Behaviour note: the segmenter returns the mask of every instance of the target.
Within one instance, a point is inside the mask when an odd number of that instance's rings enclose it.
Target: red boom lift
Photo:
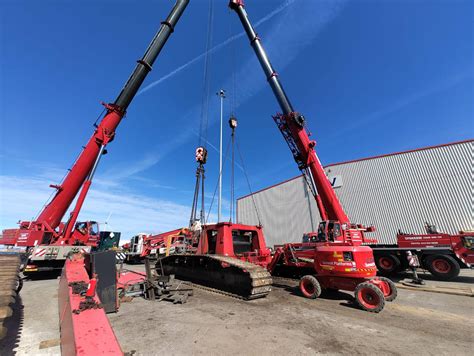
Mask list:
[[[292,267],[294,271],[303,273],[312,272],[301,277],[299,285],[303,295],[309,298],[317,298],[323,289],[338,289],[354,291],[356,301],[362,309],[372,312],[382,311],[386,300],[390,301],[396,298],[396,286],[385,277],[376,277],[376,268],[371,247],[361,245],[364,238],[364,232],[374,230],[350,222],[327,178],[314,149],[316,142],[310,139],[306,129],[304,116],[294,110],[267,56],[259,38],[249,20],[242,0],[231,0],[229,6],[237,13],[283,113],[279,113],[273,117],[288,145],[299,168],[303,173],[316,199],[322,220],[318,230],[318,242],[308,247],[312,250],[308,259],[308,252],[302,244],[287,244],[277,249],[272,261],[267,267],[273,274],[278,267]]]
[[[4,229],[0,244],[28,247],[30,270],[48,270],[57,268],[61,269],[65,258],[71,251],[80,251],[87,252],[98,243],[98,232],[94,230],[97,226],[96,222],[76,223],[80,211],[88,192],[101,157],[106,152],[106,146],[115,138],[115,131],[125,114],[128,107],[148,74],[152,70],[152,66],[173,31],[175,26],[190,0],[178,0],[167,18],[162,24],[142,58],[137,61],[137,66],[114,102],[104,105],[106,112],[99,125],[95,125],[95,131],[64,180],[60,185],[50,185],[56,190],[56,194],[40,213],[34,221],[21,221],[18,229]],[[77,201],[66,223],[60,222],[78,193]]]

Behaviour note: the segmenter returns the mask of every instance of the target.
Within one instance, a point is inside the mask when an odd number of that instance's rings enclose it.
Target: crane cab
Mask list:
[[[67,244],[78,245],[83,245],[96,246],[100,239],[100,235],[99,224],[95,221],[87,221],[83,222],[78,222],[75,224],[75,228],[73,232],[71,242]]]
[[[302,240],[307,240],[314,243],[319,242],[336,243],[340,243],[356,245],[360,245],[364,242],[370,241],[364,237],[364,232],[370,232],[374,231],[374,227],[366,227],[359,225],[344,223],[334,220],[329,220],[320,222],[317,233],[309,233],[304,235]]]

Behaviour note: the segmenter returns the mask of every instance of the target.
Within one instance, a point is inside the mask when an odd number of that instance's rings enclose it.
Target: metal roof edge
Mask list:
[[[399,151],[392,153],[384,154],[373,156],[362,158],[334,163],[329,164],[324,166],[324,168],[345,164],[374,159],[397,155],[426,150],[442,147],[465,143],[470,142],[474,142],[474,139],[466,139],[468,140],[464,140],[452,142],[448,143],[422,147],[423,148],[410,149],[412,150]]]
[[[385,157],[414,152],[443,147],[459,144],[470,142],[474,142],[474,139],[468,139],[466,140],[456,141],[444,144],[433,145],[431,146],[427,146],[420,148],[403,151],[399,151],[392,153],[373,156],[357,159],[333,163],[323,166],[323,168],[326,168],[334,166],[356,162]],[[299,175],[294,177],[290,178],[278,183],[273,184],[269,186],[258,190],[252,193],[243,196],[236,199],[237,201],[270,189],[275,187],[286,183],[299,178],[303,175]]]

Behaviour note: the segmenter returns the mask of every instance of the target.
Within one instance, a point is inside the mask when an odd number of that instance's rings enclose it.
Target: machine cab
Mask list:
[[[267,249],[264,238],[262,228],[257,226],[251,226],[226,222],[215,224],[205,225],[200,239],[197,254],[214,254],[234,257],[246,260],[252,259],[254,263],[258,263],[262,259],[266,261],[270,257],[270,251]]]
[[[93,245],[93,244],[97,244],[100,238],[99,235],[99,224],[95,221],[88,221],[84,222],[78,222],[75,224],[75,228],[73,233],[73,237],[74,243]]]
[[[336,221],[324,221],[319,224],[317,235],[314,242],[343,242],[343,231],[340,222]]]
[[[319,242],[318,239],[318,233],[314,232],[304,233],[302,240],[302,243],[312,243]]]

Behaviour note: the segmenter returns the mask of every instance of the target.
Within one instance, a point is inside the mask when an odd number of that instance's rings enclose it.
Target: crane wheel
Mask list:
[[[355,290],[355,299],[358,306],[362,309],[369,312],[376,313],[380,312],[384,308],[385,304],[385,298],[382,292],[378,287],[373,284],[369,282],[363,282],[358,285]]]
[[[384,292],[384,295],[385,301],[390,302],[396,299],[398,294],[396,286],[394,282],[388,278],[384,277],[377,277],[375,278],[383,282],[384,282],[388,285],[389,289],[389,292],[386,296]]]
[[[377,268],[380,274],[385,276],[392,275],[398,272],[400,268],[401,264],[400,260],[396,255],[392,254],[382,254],[384,255],[377,256],[375,260]]]
[[[299,284],[299,288],[303,296],[310,299],[314,299],[318,298],[321,294],[322,291],[321,286],[316,277],[315,277],[311,275],[304,275],[300,280]]]
[[[458,262],[452,257],[448,255],[433,255],[427,257],[425,261],[425,265],[431,274],[439,279],[444,280],[450,280],[458,276],[460,272],[460,267]]]

